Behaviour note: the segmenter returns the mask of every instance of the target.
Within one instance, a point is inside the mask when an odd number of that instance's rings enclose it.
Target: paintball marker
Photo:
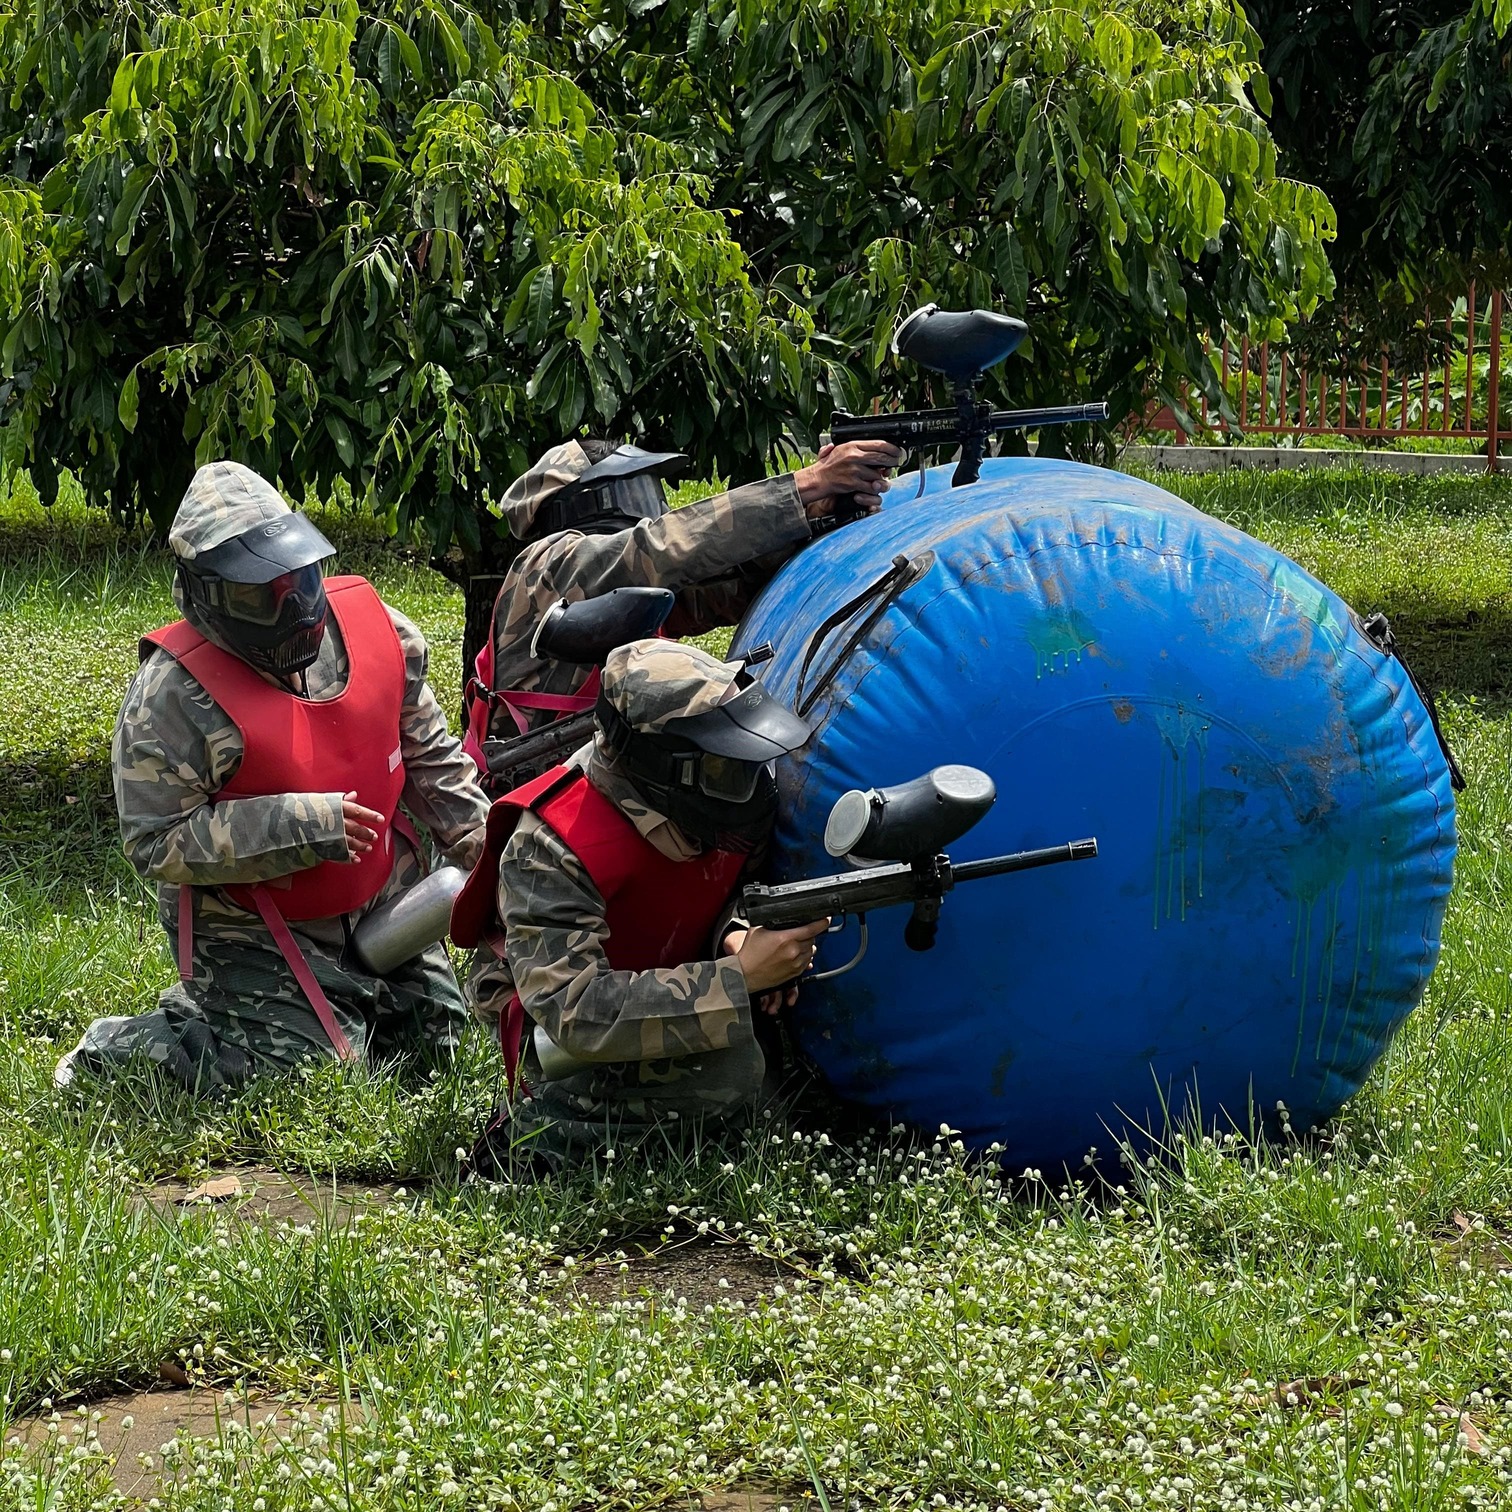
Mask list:
[[[1002,432],[1107,419],[1108,408],[1105,402],[1016,410],[995,410],[976,393],[985,371],[1006,359],[1027,335],[1027,326],[1021,320],[986,310],[947,313],[931,303],[912,313],[900,326],[891,346],[896,356],[908,358],[948,379],[953,388],[954,407],[858,416],[837,410],[832,417],[828,436],[835,443],[879,438],[910,450],[946,444],[959,447],[960,455],[951,481],[954,488],[977,482],[989,437]],[[853,513],[824,518],[837,525],[857,516]]]
[[[601,596],[572,603],[561,600],[545,614],[532,639],[529,653],[537,659],[600,666],[617,646],[656,634],[671,613],[676,597],[670,589],[645,587],[621,587]],[[514,787],[540,774],[591,739],[594,732],[594,711],[590,708],[510,738],[485,740],[483,750],[490,774]],[[743,658],[747,666],[770,658],[773,648],[764,643]]]
[[[847,791],[833,806],[823,840],[829,854],[859,862],[859,870],[783,884],[750,884],[742,892],[741,911],[752,924],[772,929],[792,928],[827,916],[835,920],[830,933],[843,926],[843,915],[857,916],[861,941],[855,956],[843,966],[810,975],[809,981],[842,975],[860,963],[868,948],[867,912],[905,903],[913,906],[903,936],[909,948],[921,952],[934,946],[943,897],[958,884],[1057,863],[1095,858],[1099,852],[1096,838],[956,864],[942,850],[974,826],[995,802],[995,784],[985,772],[961,765],[947,765],[893,788]]]
[[[623,587],[598,597],[571,603],[561,599],[545,614],[532,639],[529,654],[536,659],[561,661],[582,665],[600,665],[617,646],[657,633],[670,614],[676,600],[673,591],[664,588]],[[593,737],[594,713],[590,708],[507,739],[488,739],[482,744],[489,773],[514,787],[543,772]]]

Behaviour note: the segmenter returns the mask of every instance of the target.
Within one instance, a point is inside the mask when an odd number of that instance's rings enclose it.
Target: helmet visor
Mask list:
[[[274,626],[285,620],[295,624],[318,614],[324,598],[322,574],[318,562],[277,576],[267,583],[241,583],[222,580],[220,587],[223,611],[229,618],[256,626]]]
[[[698,786],[705,796],[720,802],[745,803],[753,797],[763,772],[773,772],[774,763],[751,762],[703,752],[698,763]]]
[[[666,512],[665,492],[660,477],[654,473],[646,472],[613,480],[597,489],[601,508],[635,519],[656,519]]]

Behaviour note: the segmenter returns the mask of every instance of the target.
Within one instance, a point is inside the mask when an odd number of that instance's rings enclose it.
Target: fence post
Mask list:
[[[1488,404],[1487,449],[1488,471],[1495,473],[1499,470],[1499,388],[1501,344],[1501,333],[1504,293],[1499,289],[1492,297],[1488,385]]]
[[[1474,381],[1475,333],[1477,311],[1476,298],[1476,284],[1473,280],[1468,283],[1467,296],[1467,331],[1465,413],[1464,428],[1467,433],[1474,433],[1474,407],[1473,403]]]

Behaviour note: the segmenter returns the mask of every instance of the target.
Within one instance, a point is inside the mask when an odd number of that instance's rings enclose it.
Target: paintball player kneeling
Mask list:
[[[59,1083],[142,1056],[193,1089],[233,1087],[255,1073],[289,1068],[306,1059],[456,1043],[467,1016],[443,946],[435,944],[382,976],[361,966],[349,945],[357,919],[412,886],[422,873],[421,846],[399,804],[424,823],[454,862],[470,866],[481,846],[488,801],[426,682],[427,648],[418,630],[359,577],[321,577],[331,544],[266,481],[238,463],[219,462],[197,470],[169,533],[176,562],[175,597],[185,617],[142,640],[142,663],[119,714],[112,750],[115,793],[125,851],[138,872],[158,883],[159,917],[174,947],[181,978],[146,1015],[97,1020],[57,1068]]]
[[[486,978],[501,1000],[481,1006],[498,1014],[511,1082],[518,1063],[524,1085],[473,1154],[478,1173],[511,1169],[511,1156],[541,1170],[592,1147],[633,1142],[664,1120],[730,1116],[756,1104],[767,1068],[754,1014],[774,1014],[797,995],[791,984],[808,966],[825,921],[786,930],[745,929],[730,922],[731,899],[766,847],[776,813],[775,760],[804,743],[811,732],[742,669],[695,648],[662,640],[639,640],[613,650],[605,664],[596,705],[596,735],[590,749],[501,798],[490,811],[485,852],[452,910],[452,937],[460,945],[488,944],[498,961]]]

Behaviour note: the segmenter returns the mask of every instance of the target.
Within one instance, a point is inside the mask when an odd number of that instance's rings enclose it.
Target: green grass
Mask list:
[[[1114,1191],[1070,1194],[1036,1179],[1005,1186],[950,1145],[773,1120],[723,1141],[642,1151],[535,1189],[458,1189],[450,1172],[492,1102],[498,1066],[480,1036],[450,1068],[320,1069],[210,1106],[137,1080],[56,1095],[48,1079],[57,1050],[94,1014],[145,1009],[170,975],[145,893],[118,857],[105,748],[138,633],[171,613],[167,560],[71,507],[49,521],[13,498],[0,519],[0,820],[0,1420],[152,1382],[166,1357],[218,1387],[362,1402],[346,1427],[318,1407],[299,1441],[265,1452],[228,1433],[164,1499],[174,1509],[679,1507],[719,1483],[770,1483],[790,1506],[1328,1509],[1504,1507],[1512,1478],[1512,1238],[1512,1106],[1512,944],[1504,853],[1512,841],[1512,710],[1505,679],[1512,488],[1485,481],[1331,473],[1161,478],[1200,505],[1278,544],[1364,609],[1387,609],[1417,669],[1443,686],[1446,721],[1473,782],[1462,801],[1460,862],[1440,973],[1367,1087],[1325,1136],[1258,1148],[1173,1134],[1169,1154]],[[409,1194],[362,1220],[259,1227],[215,1211],[150,1209],[137,1195],[153,1179],[247,1160],[312,1174],[397,1179]],[[332,519],[345,567],[365,572],[432,637],[434,677],[447,708],[456,706],[461,605],[456,592],[352,519]],[[792,1281],[757,1298],[716,1288],[687,1300],[605,1300],[620,1251],[713,1245],[732,1265],[753,1251],[777,1257]],[[0,1510],[109,1506],[108,1478],[89,1455],[11,1448],[0,1459]],[[1462,1409],[1483,1433],[1485,1453],[1466,1453],[1454,1433]],[[1274,1387],[1313,1380],[1292,1406]]]

